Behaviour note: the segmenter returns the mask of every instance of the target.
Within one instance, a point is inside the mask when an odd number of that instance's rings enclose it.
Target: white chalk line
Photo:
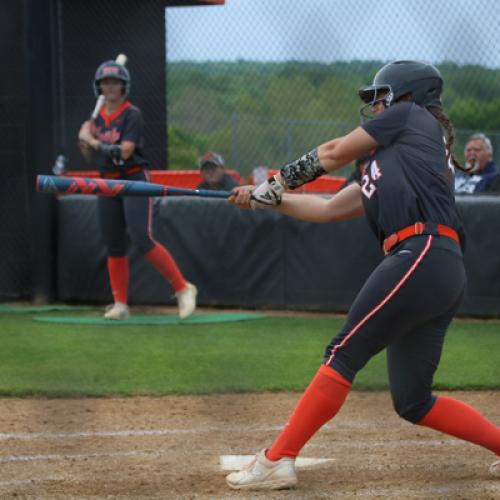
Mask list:
[[[197,434],[219,432],[259,432],[278,431],[282,429],[282,425],[273,427],[259,428],[249,428],[244,427],[226,428],[222,427],[216,428],[166,429],[138,430],[116,431],[100,431],[92,432],[88,431],[52,433],[50,432],[18,433],[0,433],[0,441],[13,440],[57,439],[87,438],[100,437],[130,437],[137,436],[141,437],[148,436],[153,436],[185,434]]]
[[[54,460],[80,459],[85,460],[89,458],[93,458],[128,457],[140,457],[153,456],[172,455],[172,450],[158,451],[152,451],[132,450],[134,451],[111,452],[80,454],[62,454],[18,455],[10,455],[0,456],[0,463],[15,462],[49,461]]]
[[[118,431],[99,431],[61,432],[57,433],[45,432],[21,433],[0,433],[0,441],[27,441],[43,439],[57,439],[61,440],[70,439],[101,438],[128,437],[141,437],[171,435],[216,433],[242,433],[277,432],[282,430],[283,426],[274,426],[249,428],[245,426],[239,426],[230,428],[219,427],[207,428],[171,429],[132,430]],[[469,444],[460,440],[447,438],[449,439],[395,439],[391,441],[352,440],[350,439],[335,441],[335,447],[342,446],[353,448],[380,447],[389,448],[398,447],[404,445],[417,447],[438,446],[446,445],[457,446],[469,446]]]
[[[0,481],[0,488],[3,487],[19,486],[30,485],[37,483],[43,482],[58,481],[66,481],[66,478],[62,477],[57,477],[49,476],[45,477],[26,479],[21,480],[17,479],[4,481]]]
[[[111,452],[99,452],[72,454],[48,454],[26,455],[6,455],[0,456],[0,463],[47,461],[82,460],[86,460],[90,458],[132,457],[153,457],[172,456],[172,449],[160,449],[151,451],[141,450]],[[431,471],[436,469],[434,464],[390,464],[369,464],[349,465],[339,464],[335,466],[340,469],[352,469],[353,467],[358,470],[371,471],[402,470],[409,469],[427,470]],[[303,458],[301,466],[312,465],[309,461],[314,461],[323,460],[323,462],[336,460],[335,458],[329,459],[315,459]],[[460,465],[456,463],[449,463],[451,464],[439,466],[443,469],[454,469]],[[482,468],[482,465],[472,466],[468,465],[469,468]],[[223,463],[222,456],[219,459],[219,464]],[[253,458],[250,454],[249,459]]]
[[[189,428],[191,429],[161,429],[143,430],[137,431],[133,430],[119,431],[100,431],[56,432],[8,433],[0,433],[0,441],[11,440],[55,439],[98,437],[110,437],[155,436],[173,434],[194,434],[199,433],[226,432],[236,433],[247,432],[251,433],[264,432],[273,432],[280,431],[285,427],[282,425],[275,426],[245,426],[223,427]],[[327,430],[362,429],[371,429],[375,430],[385,427],[394,427],[389,425],[384,426],[377,423],[365,422],[352,422],[347,424],[343,423],[335,424],[327,424],[322,428]]]

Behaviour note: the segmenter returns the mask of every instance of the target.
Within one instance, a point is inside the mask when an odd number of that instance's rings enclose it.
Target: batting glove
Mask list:
[[[121,154],[122,150],[120,145],[102,143],[102,142],[98,145],[98,150],[110,159],[115,163],[120,162],[122,158],[121,159]]]
[[[263,208],[280,205],[281,201],[281,197],[285,190],[285,188],[275,175],[260,185],[252,192],[251,199],[251,204],[252,208]]]

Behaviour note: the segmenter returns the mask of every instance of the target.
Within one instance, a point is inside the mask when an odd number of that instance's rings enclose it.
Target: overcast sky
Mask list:
[[[341,60],[389,60],[401,58],[420,59],[438,63],[447,59],[462,64],[477,64],[500,68],[500,2],[495,0],[387,0],[380,2],[365,0],[226,0],[225,6],[183,7],[168,7],[166,16],[167,38],[167,56],[169,60],[234,60],[238,59],[268,61],[299,60],[329,63]]]

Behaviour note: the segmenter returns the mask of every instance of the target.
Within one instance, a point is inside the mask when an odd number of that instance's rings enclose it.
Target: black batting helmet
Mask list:
[[[130,90],[130,85],[131,81],[129,72],[126,67],[112,60],[103,63],[97,68],[93,83],[93,89],[97,98],[101,94],[100,83],[103,79],[116,79],[123,82],[122,92],[125,99],[128,95]]]
[[[359,90],[359,96],[366,103],[371,104],[378,100],[377,95],[379,91],[384,90],[388,91],[382,100],[388,108],[399,99],[406,94],[411,94],[411,100],[417,104],[424,107],[431,106],[442,107],[441,96],[443,84],[443,79],[437,68],[431,64],[419,61],[403,60],[398,60],[385,65],[376,73],[372,85],[364,87]]]

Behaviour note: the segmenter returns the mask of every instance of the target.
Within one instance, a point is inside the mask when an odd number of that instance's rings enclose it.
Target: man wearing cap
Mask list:
[[[199,165],[200,171],[203,181],[199,184],[198,189],[229,191],[240,184],[225,171],[224,160],[219,154],[209,151],[202,156],[199,160]]]

